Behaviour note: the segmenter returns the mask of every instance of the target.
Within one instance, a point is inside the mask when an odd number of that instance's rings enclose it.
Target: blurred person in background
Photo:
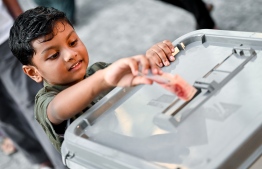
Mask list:
[[[5,136],[4,135],[1,131],[1,127],[0,129],[0,150],[6,155],[10,155],[16,152],[16,148],[14,144],[11,139]]]
[[[65,12],[68,19],[69,19],[72,24],[74,24],[76,23],[75,18],[75,1],[73,0],[34,0],[34,1],[38,6],[53,7],[59,10],[64,12],[64,14]]]
[[[7,154],[12,154],[16,149],[22,152],[29,161],[34,164],[38,164],[39,168],[48,169],[55,167],[55,168],[60,169],[66,168],[63,164],[61,155],[56,151],[50,143],[43,130],[34,118],[34,99],[35,95],[42,86],[43,85],[35,83],[23,73],[20,62],[13,56],[8,45],[9,32],[15,18],[19,16],[22,12],[22,10],[17,0],[0,0],[0,51],[1,55],[0,66],[0,129],[4,136],[11,139],[15,146],[12,150],[10,140],[3,140],[2,150],[7,152]]]
[[[193,14],[196,21],[196,25],[195,29],[217,29],[215,22],[211,16],[210,13],[213,9],[213,5],[211,4],[206,3],[201,0],[161,0],[159,1],[165,2],[169,4],[174,5],[183,9]]]

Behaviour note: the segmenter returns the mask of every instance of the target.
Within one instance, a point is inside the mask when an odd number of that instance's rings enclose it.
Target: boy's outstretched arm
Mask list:
[[[59,124],[65,120],[69,119],[85,109],[88,104],[101,92],[109,89],[115,86],[122,86],[120,87],[132,86],[140,84],[152,84],[153,81],[143,76],[138,76],[139,71],[144,74],[146,74],[151,70],[153,74],[162,74],[161,70],[156,66],[152,65],[148,58],[142,55],[138,55],[133,57],[121,59],[112,64],[108,67],[102,70],[97,71],[95,74],[64,90],[57,95],[55,97],[49,104],[47,110],[47,115],[49,120],[54,124]]]
[[[173,45],[169,40],[165,40],[163,41],[158,43],[154,45],[149,49],[146,52],[146,56],[154,63],[158,66],[161,67],[170,65],[170,61],[171,62],[175,60],[175,58],[172,54],[175,50]]]

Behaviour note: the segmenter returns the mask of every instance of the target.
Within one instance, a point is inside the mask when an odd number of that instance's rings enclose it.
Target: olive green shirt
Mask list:
[[[64,134],[67,127],[73,120],[81,115],[85,111],[91,107],[97,102],[106,94],[110,91],[102,93],[98,96],[88,105],[86,109],[79,113],[77,116],[67,120],[58,125],[55,125],[50,122],[47,116],[47,109],[48,105],[54,98],[58,93],[65,89],[69,87],[70,86],[61,86],[57,85],[53,86],[45,82],[44,83],[44,88],[40,89],[35,98],[35,117],[36,119],[40,124],[50,140],[54,147],[60,152],[61,146],[64,139]],[[91,66],[87,69],[85,78],[95,73],[95,72],[108,66],[109,64],[102,62],[97,62]]]

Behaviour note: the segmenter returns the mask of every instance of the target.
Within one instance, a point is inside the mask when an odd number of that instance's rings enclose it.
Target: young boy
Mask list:
[[[141,55],[121,59],[110,65],[102,62],[95,63],[87,69],[89,60],[88,53],[86,48],[77,35],[72,25],[63,12],[57,10],[53,8],[39,7],[29,10],[25,12],[17,18],[10,32],[9,45],[13,53],[23,65],[23,72],[37,82],[44,82],[44,87],[37,93],[35,101],[35,117],[42,127],[55,147],[59,152],[63,140],[63,136],[68,124],[78,115],[97,102],[103,95],[115,86],[132,86],[140,84],[152,84],[153,81],[143,76],[138,76],[138,72],[146,74],[151,70],[153,74],[160,74],[162,73],[158,66],[169,65],[169,62],[175,60],[172,54],[174,47],[171,42],[166,40],[155,45],[147,51],[147,56]]]

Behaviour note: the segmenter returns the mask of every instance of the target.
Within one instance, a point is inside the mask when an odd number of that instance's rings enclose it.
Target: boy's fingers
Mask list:
[[[152,73],[155,74],[161,74],[162,72],[159,67],[155,64],[152,63],[151,70]]]
[[[147,57],[143,55],[138,55],[134,57],[136,61],[137,62],[133,64],[136,64],[138,68],[137,71],[140,67],[140,71],[145,74],[147,74],[150,67],[150,63]]]
[[[139,62],[137,58],[137,56],[135,57],[133,57],[127,60],[126,60],[128,65],[129,65],[130,68],[133,75],[137,75],[139,70],[138,62]]]
[[[165,54],[165,57],[170,61],[174,61],[175,60],[174,57],[171,57],[173,52],[172,51],[168,45],[164,43],[160,42],[162,43],[158,43],[157,46],[161,49],[162,49]]]
[[[173,45],[171,41],[167,40],[164,40],[163,43],[167,45],[171,51],[173,53],[175,50]]]
[[[147,74],[150,67],[150,63],[148,59],[148,57],[147,59],[144,55],[140,55],[139,58],[140,65],[143,66],[141,68],[141,72],[145,74]]]
[[[163,65],[162,61],[159,57],[157,53],[156,53],[152,50],[148,50],[146,53],[147,56],[153,56],[151,57],[150,58],[151,63],[155,63],[157,66],[162,67],[163,67]]]
[[[144,74],[148,74],[150,69],[152,73],[155,74],[160,74],[162,72],[158,66],[159,65],[154,64],[157,63],[152,59],[150,58],[149,60],[146,56],[142,55],[139,55],[135,57],[137,61],[139,64],[140,72]]]
[[[151,50],[157,54],[157,55],[161,60],[164,65],[167,66],[170,64],[169,60],[168,60],[166,55],[162,49],[157,46],[157,48],[152,48]]]
[[[165,40],[161,43],[163,44],[167,45],[165,46],[170,50],[168,50],[165,48],[168,52],[169,53],[166,53],[168,57],[169,61],[175,61],[175,57],[173,56],[173,52],[175,52],[175,49],[172,43],[168,40]]]

